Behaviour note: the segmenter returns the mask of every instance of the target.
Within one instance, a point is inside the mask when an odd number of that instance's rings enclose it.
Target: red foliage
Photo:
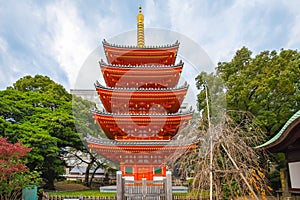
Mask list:
[[[21,163],[19,163],[19,159],[23,157],[30,151],[31,151],[31,148],[26,147],[20,142],[18,142],[14,144],[9,143],[5,138],[0,138],[0,180],[6,179],[13,173],[25,171],[27,170],[25,164]]]

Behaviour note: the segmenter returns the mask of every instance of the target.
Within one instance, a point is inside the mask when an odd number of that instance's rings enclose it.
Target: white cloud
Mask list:
[[[233,56],[236,50],[243,46],[247,47],[255,53],[258,53],[263,50],[277,50],[284,46],[295,47],[299,46],[299,39],[300,28],[299,17],[295,17],[299,12],[299,6],[293,5],[287,5],[281,1],[275,1],[271,3],[268,1],[242,1],[238,0],[230,1],[218,1],[218,3],[204,0],[200,1],[195,0],[187,1],[179,1],[169,0],[169,18],[171,21],[171,29],[175,30],[188,36],[197,42],[204,48],[215,63],[222,61],[229,61]],[[294,21],[293,29],[290,29],[290,20]],[[286,39],[287,35],[290,35],[288,45]]]
[[[89,39],[91,37],[90,33],[87,29],[84,22],[79,16],[77,12],[77,8],[72,4],[68,1],[60,1],[46,6],[46,11],[45,15],[47,22],[47,27],[52,37],[50,41],[49,39],[43,48],[48,49],[49,53],[57,62],[61,68],[63,68],[66,73],[70,82],[72,86],[76,77],[81,65],[84,61],[92,49]]]
[[[16,77],[19,78],[22,76],[19,74],[25,74],[19,69],[18,65],[21,63],[17,60],[16,60],[14,55],[10,54],[10,50],[9,45],[6,40],[0,37],[0,62],[2,63],[0,67],[0,87],[2,87],[4,88],[10,85],[12,85],[13,82],[15,82]]]
[[[288,9],[292,16],[294,16],[294,18],[289,20],[293,21],[292,22],[292,26],[290,30],[287,30],[288,40],[287,44],[285,48],[292,48],[300,50],[300,9],[299,11],[300,5],[300,1],[284,1],[285,6],[289,8]]]
[[[126,27],[125,19],[116,16],[120,10],[115,9],[121,6],[112,2],[108,8],[100,8],[99,13],[94,13],[94,16],[87,10],[81,10],[77,5],[70,1],[58,1],[54,3],[46,6],[46,17],[48,30],[52,36],[52,40],[47,41],[47,47],[52,57],[57,61],[59,65],[67,74],[71,87],[74,87],[76,79],[82,65],[92,51],[101,44],[102,39],[103,39],[119,32],[121,27],[125,25]],[[93,22],[97,24],[91,24],[88,20],[84,21],[79,12],[87,12],[90,17],[93,17]],[[110,14],[102,14],[101,10],[105,9]]]
[[[67,86],[67,82],[64,80],[65,76],[63,75],[55,62],[48,53],[49,46],[47,45],[49,38],[49,34],[46,30],[44,18],[44,9],[43,5],[37,5],[33,3],[23,1],[17,2],[10,1],[1,5],[0,8],[1,17],[0,26],[0,35],[6,43],[6,51],[0,53],[3,57],[0,63],[1,74],[4,76],[1,80],[0,89],[13,84],[18,79],[26,75],[33,75],[40,74],[49,76],[54,80]]]
[[[57,1],[38,3],[34,1],[9,2],[1,5],[0,10],[0,30],[1,72],[1,88],[5,84],[11,84],[7,77],[14,77],[13,81],[28,73],[33,75],[38,73],[47,75],[68,87],[73,84],[80,69],[86,58],[95,48],[100,46],[103,38],[108,39],[125,31],[131,30],[136,28],[135,16],[138,11],[139,2],[128,2],[119,0],[83,2],[79,1]],[[145,17],[145,28],[155,27],[173,30],[185,35],[198,43],[208,54],[215,64],[219,61],[227,61],[231,59],[237,49],[246,46],[256,53],[266,49],[298,48],[300,44],[300,14],[298,1],[284,1],[276,0],[271,3],[266,0],[262,1],[234,0],[230,1],[222,0],[216,2],[204,0],[192,0],[188,1],[172,0],[164,1],[148,0],[143,3],[143,10]],[[9,66],[8,70],[3,68]]]
[[[300,50],[300,14],[295,18],[295,22],[294,20],[293,26],[291,30],[288,34],[289,35],[289,39],[287,45],[288,48],[295,48],[299,50]]]
[[[2,38],[0,36],[0,47],[1,55],[3,54],[1,53],[6,53],[7,51],[7,46],[8,46],[6,41]],[[2,58],[3,60],[3,56],[1,56]]]
[[[231,54],[230,50],[236,47],[236,43],[239,39],[239,31],[238,31],[241,18],[240,16],[242,11],[237,9],[236,12],[233,12],[235,5],[228,5],[218,8],[218,4],[214,5],[206,1],[187,1],[180,3],[179,2],[175,3],[171,0],[169,1],[170,11],[171,27],[175,30],[184,34],[185,34],[197,42],[204,48],[215,63],[219,60]]]

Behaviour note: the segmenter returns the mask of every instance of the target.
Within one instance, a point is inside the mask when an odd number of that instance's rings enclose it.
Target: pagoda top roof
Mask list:
[[[189,86],[186,81],[183,85],[182,85],[178,87],[172,88],[145,88],[139,87],[141,88],[137,88],[121,87],[123,88],[118,87],[114,87],[104,86],[97,81],[96,82],[94,85],[96,88],[100,88],[108,90],[114,90],[133,91],[138,92],[142,91],[153,92],[159,92],[163,91],[167,92],[168,91],[173,92],[177,90],[188,89]]]
[[[167,49],[176,47],[180,47],[179,46],[180,43],[178,41],[178,39],[174,44],[158,45],[141,46],[133,45],[124,45],[112,44],[108,42],[104,39],[102,42],[102,43],[104,46],[108,46],[116,48],[125,49],[132,49],[130,50],[137,49],[152,49],[150,50],[157,49]]]
[[[107,64],[102,58],[99,62],[100,65],[109,67],[120,68],[137,69],[137,68],[140,69],[146,68],[144,69],[152,68],[150,69],[157,68],[175,68],[180,67],[184,64],[182,60],[180,60],[178,64],[174,65],[152,65],[154,64],[148,65],[125,65],[111,64]]]

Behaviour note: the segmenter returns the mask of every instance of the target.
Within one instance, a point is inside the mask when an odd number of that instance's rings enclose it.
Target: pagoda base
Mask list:
[[[103,186],[99,188],[100,192],[107,193],[116,193],[117,191],[117,186],[115,185],[111,185],[109,186]],[[172,186],[172,193],[188,193],[188,187],[184,186]]]
[[[147,180],[163,180],[166,176],[166,165],[162,164],[160,165],[146,164],[142,164],[136,165],[138,164],[131,165],[127,163],[121,163],[120,166],[120,168],[122,172],[122,177],[126,180],[130,180],[132,181],[137,180],[141,180],[145,178]],[[142,161],[144,160],[140,160],[138,161]]]

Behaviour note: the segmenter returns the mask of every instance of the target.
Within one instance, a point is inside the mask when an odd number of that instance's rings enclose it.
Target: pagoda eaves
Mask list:
[[[105,87],[101,85],[97,82],[95,85],[98,94],[107,112],[132,113],[158,113],[176,113],[179,109],[181,104],[184,99],[188,89],[188,85],[186,84],[181,87],[177,88],[111,88]]]
[[[145,88],[149,87],[156,88],[167,87],[171,88],[177,86],[182,70],[183,66],[183,62],[181,61],[176,65],[170,65],[172,66],[164,65],[142,65],[136,66],[128,65],[130,66],[124,65],[110,65],[105,63],[103,61],[99,62],[102,72],[105,81],[108,87],[141,87]]]
[[[135,180],[140,180],[143,178],[147,177],[148,180],[153,180],[154,177],[166,177],[166,164],[169,160],[169,156],[172,155],[173,159],[177,159],[182,153],[195,148],[195,144],[193,143],[188,144],[184,145],[179,143],[179,144],[170,145],[165,142],[133,142],[121,142],[114,141],[118,144],[106,144],[101,141],[94,140],[89,138],[87,141],[89,147],[95,152],[105,157],[116,164],[120,164],[120,169],[123,171],[122,176],[127,177],[134,177]],[[153,173],[154,169],[157,169],[156,173]]]
[[[97,110],[93,110],[93,116],[106,135],[109,139],[124,140],[130,140],[128,139],[137,140],[169,140],[173,138],[181,128],[185,126],[189,121],[192,117],[193,110],[190,110],[184,113],[160,114],[123,114],[102,112]]]
[[[156,154],[157,155],[162,155],[165,160],[169,155],[174,153],[174,151],[185,151],[190,148],[192,148],[196,145],[193,139],[189,141],[185,141],[185,144],[182,143],[182,141],[159,141],[155,142],[149,141],[124,141],[126,142],[114,141],[108,140],[103,138],[99,139],[90,136],[87,140],[89,146],[94,150],[98,152],[106,153],[105,157],[116,162],[121,162],[125,155],[131,154],[133,153],[137,155],[141,155],[141,153],[145,155],[151,153],[150,155]]]
[[[176,58],[178,50],[179,44],[177,40],[175,44],[162,46],[146,47],[130,46],[114,45],[110,44],[104,39],[103,45],[107,59],[109,64],[124,65],[159,65],[157,64],[164,65],[174,65]]]

